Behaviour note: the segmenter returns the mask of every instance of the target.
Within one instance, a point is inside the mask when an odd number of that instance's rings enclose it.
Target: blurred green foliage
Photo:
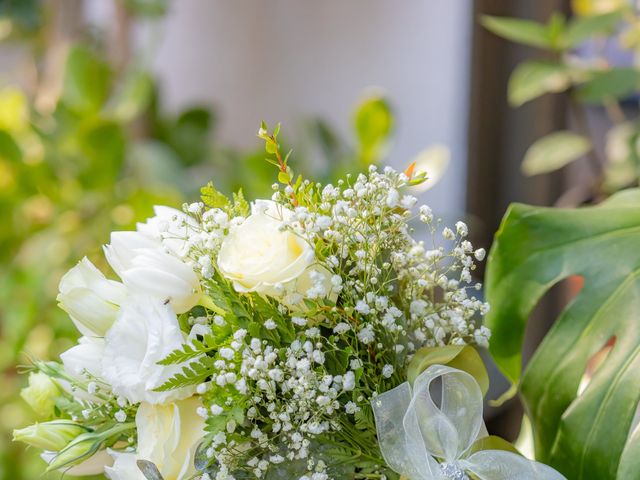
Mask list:
[[[62,478],[62,473],[42,475],[44,463],[36,458],[38,454],[10,441],[11,430],[41,419],[18,397],[27,379],[18,375],[16,365],[28,363],[30,356],[50,360],[72,345],[78,335],[69,319],[56,305],[57,286],[62,274],[85,255],[107,272],[100,246],[108,241],[109,231],[134,228],[136,222],[151,215],[153,204],[180,205],[184,200],[197,198],[200,187],[210,178],[227,194],[241,187],[249,198],[270,196],[274,175],[256,138],[256,151],[240,151],[222,146],[215,137],[216,116],[207,106],[194,106],[176,114],[164,114],[156,80],[135,61],[117,66],[107,53],[108,44],[94,26],[85,26],[65,55],[64,68],[60,69],[61,89],[51,89],[45,78],[28,87],[9,85],[0,86],[0,293],[0,437],[0,479],[25,480]],[[297,172],[328,182],[346,173],[362,171],[370,163],[378,163],[386,153],[395,123],[388,102],[379,94],[371,94],[358,104],[353,115],[353,142],[344,139],[324,121],[314,118],[305,122],[302,146],[297,143],[294,158]],[[76,8],[82,2],[0,1],[0,35],[8,42],[24,44],[36,70],[44,66],[48,51],[54,48],[47,36],[63,9]],[[131,21],[160,17],[166,10],[167,0],[115,0]]]
[[[640,89],[640,16],[634,3],[626,0],[572,0],[574,16],[567,18],[560,12],[555,13],[544,23],[515,18],[485,16],[481,21],[487,29],[503,38],[544,51],[544,57],[528,59],[518,64],[511,75],[508,87],[508,101],[515,108],[548,93],[567,93],[573,131],[554,132],[537,140],[526,153],[522,165],[523,174],[530,175],[552,172],[584,157],[588,158],[593,180],[580,189],[583,193],[578,203],[605,197],[618,190],[640,185],[640,122],[637,110],[637,96]],[[609,118],[610,128],[604,132],[591,128],[587,110],[602,108]]]

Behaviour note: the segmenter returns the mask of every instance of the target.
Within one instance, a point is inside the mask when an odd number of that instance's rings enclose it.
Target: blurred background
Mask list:
[[[291,160],[295,170],[325,182],[376,162],[403,169],[416,160],[432,178],[419,198],[445,219],[467,218],[477,246],[488,247],[507,205],[513,200],[544,204],[589,202],[593,174],[583,151],[570,166],[548,175],[524,176],[519,165],[533,142],[551,131],[576,126],[569,114],[569,94],[545,96],[516,110],[507,101],[510,72],[524,59],[544,54],[513,44],[487,31],[479,22],[482,15],[505,15],[546,22],[554,11],[570,16],[579,8],[614,8],[616,1],[439,0],[367,0],[307,2],[280,0],[0,0],[0,349],[0,479],[60,478],[60,474],[41,476],[43,465],[35,453],[11,442],[9,432],[38,418],[18,395],[26,379],[16,373],[30,356],[52,359],[71,346],[78,334],[54,301],[61,275],[85,255],[103,268],[100,248],[112,230],[129,229],[152,213],[154,203],[178,205],[198,198],[199,187],[210,180],[227,193],[242,186],[248,199],[270,195],[273,175],[255,135],[261,121],[282,122],[284,143],[295,151]],[[517,401],[491,412],[490,429],[514,439],[521,423]],[[539,340],[558,302],[551,301],[538,312],[541,326],[530,334],[532,347]],[[603,106],[585,108],[586,118],[596,132],[608,129]],[[575,187],[581,187],[585,196],[564,195]],[[502,387],[497,379],[495,397]]]

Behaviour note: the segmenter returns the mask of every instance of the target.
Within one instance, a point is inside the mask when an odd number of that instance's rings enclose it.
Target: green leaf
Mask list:
[[[632,68],[616,68],[604,71],[593,72],[590,79],[583,83],[579,91],[580,98],[585,102],[600,103],[605,101],[625,98],[636,91],[640,85],[640,71]]]
[[[108,95],[111,78],[111,72],[108,65],[89,50],[81,47],[76,46],[71,48],[67,59],[61,100],[71,109],[79,113],[95,113],[100,110]]]
[[[383,154],[390,136],[393,130],[394,120],[389,103],[385,98],[379,95],[372,95],[364,100],[356,109],[354,115],[354,127],[359,144],[359,152],[358,157],[363,165],[367,165],[378,162]]]
[[[212,182],[209,182],[207,185],[201,188],[201,198],[204,203],[208,206],[212,208],[225,208],[229,206],[230,202],[228,198],[223,194],[216,189]]]
[[[500,17],[494,16],[483,16],[481,19],[481,24],[490,31],[499,36],[514,42],[536,47],[545,48],[552,48],[552,44],[547,26],[537,22],[515,18]]]
[[[555,62],[533,61],[528,61],[519,64],[512,74],[509,81],[508,92],[509,103],[513,106],[519,106],[546,93],[553,92],[560,92],[566,90],[571,84],[571,78],[569,70],[565,65]]]
[[[248,216],[250,212],[250,207],[244,196],[242,189],[239,189],[237,192],[233,193],[233,210],[236,215],[244,216]]]
[[[282,172],[282,171],[278,173],[278,181],[284,184],[287,184],[292,180],[287,172]]]
[[[623,451],[619,465],[616,478],[622,479],[627,478],[631,478],[639,472],[640,472],[640,428],[636,427],[635,431],[631,435]]]
[[[556,170],[581,157],[590,151],[592,147],[590,142],[587,138],[569,131],[558,131],[543,137],[530,146],[525,155],[521,168],[524,174],[530,176],[550,172]]]
[[[177,374],[153,391],[162,392],[199,384],[205,381],[210,376],[213,371],[213,365],[215,361],[214,357],[204,356],[199,359],[194,361],[183,367],[182,372]]]
[[[620,11],[601,15],[587,16],[578,16],[573,18],[565,31],[563,41],[566,47],[573,48],[579,45],[586,40],[598,36],[611,34],[622,20],[622,13]]]
[[[500,437],[491,435],[477,439],[472,445],[466,455],[470,455],[477,452],[485,450],[497,450],[506,451],[520,455],[522,454],[508,441]]]
[[[562,48],[561,41],[562,37],[563,37],[566,25],[566,18],[564,14],[558,11],[552,13],[547,24],[547,32],[551,47],[556,50],[558,50]]]
[[[491,352],[498,366],[512,382],[520,382],[523,340],[529,316],[540,299],[554,284],[570,276],[581,276],[585,285],[575,299],[565,308],[529,363],[521,383],[521,393],[533,427],[537,456],[574,480],[597,479],[634,478],[634,475],[616,477],[616,471],[638,461],[628,456],[621,460],[640,394],[640,324],[638,320],[640,299],[640,190],[634,189],[618,193],[598,206],[575,209],[554,209],[515,204],[510,207],[498,232],[488,260],[487,297],[492,307],[486,319],[487,326],[492,329]],[[588,362],[612,337],[617,339],[611,352],[597,369],[583,392],[577,393]],[[633,446],[629,450],[638,449],[636,436]]]
[[[445,365],[462,370],[470,374],[475,378],[479,385],[483,394],[486,395],[489,387],[489,379],[487,371],[483,361],[476,349],[467,345],[449,345],[442,347],[424,347],[417,351],[408,367],[407,378],[410,383],[413,383],[419,375],[429,367],[436,364]]]

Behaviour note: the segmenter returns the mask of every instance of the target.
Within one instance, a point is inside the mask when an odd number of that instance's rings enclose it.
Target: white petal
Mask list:
[[[173,390],[166,392],[158,392],[152,391],[181,371],[183,366],[179,365],[162,366],[157,363],[183,344],[185,336],[180,329],[177,318],[171,307],[158,298],[142,295],[132,295],[122,307],[116,321],[105,337],[106,344],[103,365],[103,375],[116,394],[123,396],[133,403],[144,401],[151,403],[164,403],[189,396],[193,392],[193,388]]]

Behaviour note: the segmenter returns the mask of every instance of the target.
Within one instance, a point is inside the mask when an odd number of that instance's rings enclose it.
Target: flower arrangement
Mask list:
[[[15,438],[44,450],[49,470],[63,470],[71,475],[104,473],[113,480],[296,478],[303,480],[397,478],[393,460],[388,463],[378,441],[373,401],[413,379],[432,363],[447,363],[442,354],[478,355],[466,345],[488,346],[490,332],[481,322],[489,307],[474,295],[481,287],[470,274],[486,254],[467,241],[468,227],[459,221],[453,229],[443,226],[427,206],[417,207],[410,187],[426,180],[423,173],[371,167],[365,175],[349,176],[333,185],[321,185],[295,176],[278,143],[279,125],[271,134],[264,123],[258,134],[278,175],[272,198],[248,203],[240,192],[227,199],[210,184],[202,188],[202,201],[184,206],[183,211],[162,207],[135,231],[113,232],[104,256],[121,281],[109,280],[85,258],[60,280],[59,302],[82,334],[78,344],[61,355],[61,362],[34,361],[29,387],[22,393],[32,406],[53,420],[15,431]],[[414,478],[467,478],[452,460],[434,453],[435,466],[442,462],[442,473]],[[472,418],[475,430],[469,442],[480,436],[481,417]]]

